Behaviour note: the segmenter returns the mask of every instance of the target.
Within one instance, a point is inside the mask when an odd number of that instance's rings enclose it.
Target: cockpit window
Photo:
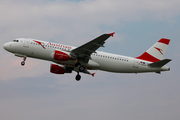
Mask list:
[[[13,40],[13,42],[19,42],[19,40]]]

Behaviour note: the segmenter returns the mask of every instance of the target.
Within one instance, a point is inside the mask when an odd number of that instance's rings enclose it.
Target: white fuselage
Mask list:
[[[152,68],[147,65],[152,62],[147,61],[125,56],[102,52],[97,51],[96,53],[92,53],[90,57],[89,63],[84,65],[87,69],[92,70],[101,70],[110,72],[125,73],[131,73],[150,72],[154,72],[165,71],[169,70],[169,67],[165,66],[164,66],[160,68]],[[76,48],[72,46],[59,44],[32,39],[26,38],[19,38],[18,41],[14,42],[9,42],[5,44],[4,43],[4,48],[10,52],[14,53],[17,56],[21,57],[23,56],[35,58],[45,60],[51,61],[65,66],[74,67],[76,63],[74,60],[62,61],[55,60],[52,56],[52,54],[55,50],[59,50],[64,51],[68,53],[72,50]],[[39,42],[34,42],[37,41]]]

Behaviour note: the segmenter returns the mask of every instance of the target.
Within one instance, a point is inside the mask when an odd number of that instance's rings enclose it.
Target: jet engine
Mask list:
[[[51,73],[58,74],[71,73],[72,71],[72,69],[68,68],[67,67],[54,64],[51,64],[50,71]]]
[[[68,61],[70,57],[69,53],[64,51],[55,50],[52,54],[51,52],[51,57],[56,60],[63,61]]]

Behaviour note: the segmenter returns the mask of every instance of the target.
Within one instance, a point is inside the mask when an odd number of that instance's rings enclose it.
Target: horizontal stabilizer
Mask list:
[[[172,60],[170,59],[165,59],[157,62],[151,63],[148,65],[151,67],[161,67],[165,65],[166,64]]]

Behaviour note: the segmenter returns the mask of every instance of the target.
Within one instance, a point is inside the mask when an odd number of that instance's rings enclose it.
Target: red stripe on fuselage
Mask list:
[[[45,50],[46,48],[41,44],[43,43],[35,40],[32,40],[42,46]]]
[[[146,52],[144,53],[140,56],[135,58],[148,61],[153,62],[155,62],[160,61],[160,60],[156,58],[149,54],[149,53]]]
[[[157,42],[163,43],[167,45],[169,44],[170,40],[170,39],[163,38],[161,39]]]

